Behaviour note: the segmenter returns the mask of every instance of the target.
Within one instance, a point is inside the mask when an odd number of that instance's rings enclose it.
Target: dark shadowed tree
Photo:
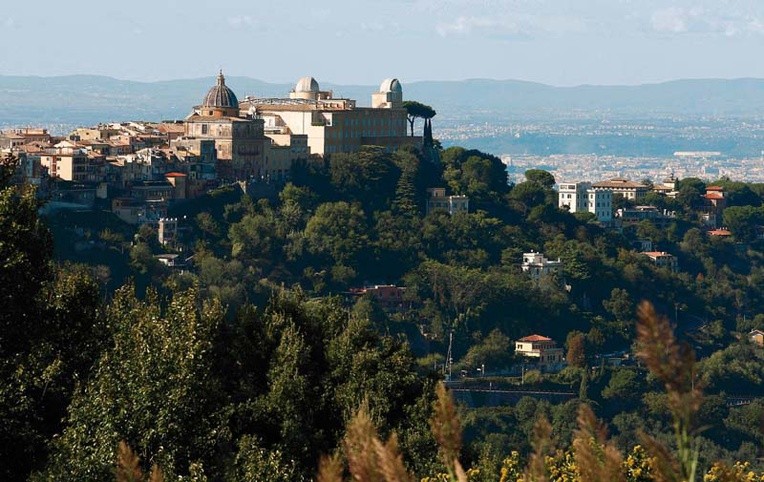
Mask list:
[[[525,172],[525,176],[528,181],[537,183],[545,188],[550,189],[554,186],[556,182],[554,176],[547,171],[539,169],[530,169]]]
[[[61,422],[76,384],[87,379],[92,363],[98,355],[104,335],[103,326],[99,324],[100,290],[90,269],[73,265],[54,266],[51,261],[53,246],[51,234],[37,214],[40,203],[35,191],[30,185],[9,185],[18,161],[9,155],[0,162],[0,282],[4,287],[0,294],[0,386],[0,480],[24,480],[32,468],[39,465],[46,455],[49,439],[61,430]]]
[[[339,153],[332,156],[330,162],[330,173],[331,183],[338,198],[348,202],[358,202],[369,212],[387,209],[395,194],[396,185],[400,176],[400,170],[393,159],[393,155],[376,146],[367,146],[354,153]]]
[[[410,125],[411,135],[412,137],[414,134],[414,124],[417,118],[430,119],[436,115],[436,111],[431,106],[415,101],[403,101],[403,108],[406,109],[408,121]]]
[[[723,217],[725,225],[729,228],[737,240],[744,242],[749,242],[755,239],[757,234],[757,226],[764,224],[764,208],[749,206],[734,206],[726,208],[723,212]]]

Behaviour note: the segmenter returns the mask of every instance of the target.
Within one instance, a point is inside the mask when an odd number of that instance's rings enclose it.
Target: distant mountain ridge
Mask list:
[[[617,116],[647,117],[660,115],[761,117],[764,112],[764,79],[743,78],[730,80],[718,79],[681,80],[633,86],[607,86],[585,85],[573,87],[557,87],[528,81],[475,79],[459,81],[425,81],[404,83],[404,97],[431,104],[443,118],[454,119],[469,117],[504,118],[508,117],[542,118],[607,113]],[[151,82],[126,81],[103,76],[73,75],[57,77],[0,76],[0,125],[83,124],[134,119],[149,120],[180,119],[186,116],[215,82],[214,77]],[[272,83],[250,78],[232,76],[225,80],[241,99],[248,95],[263,97],[282,97],[288,94],[293,84]],[[371,93],[377,89],[377,85],[335,85],[327,83],[321,85],[322,89],[332,89],[336,95],[357,99],[360,105],[368,105]]]

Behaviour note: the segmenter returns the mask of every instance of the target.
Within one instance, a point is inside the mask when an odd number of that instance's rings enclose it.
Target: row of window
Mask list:
[[[404,125],[403,119],[397,119],[391,120],[385,117],[383,118],[376,117],[372,118],[366,118],[362,119],[352,118],[346,118],[341,124],[344,126],[380,126],[384,126],[390,124],[396,127],[400,127]]]
[[[333,138],[337,139],[342,138],[375,137],[393,137],[401,135],[401,133],[392,129],[382,130],[384,131],[374,130],[367,130],[365,129],[361,131],[357,130],[328,130],[326,137],[329,138]]]

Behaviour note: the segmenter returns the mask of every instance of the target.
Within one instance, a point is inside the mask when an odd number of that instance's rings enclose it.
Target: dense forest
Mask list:
[[[764,469],[764,351],[747,338],[751,329],[764,329],[764,246],[756,227],[764,224],[764,186],[722,179],[713,182],[728,194],[723,218],[733,237],[708,237],[698,212],[706,184],[700,179],[681,179],[673,198],[651,192],[643,202],[677,214],[665,226],[646,220],[617,230],[600,226],[589,215],[558,210],[554,176],[542,170],[528,170],[525,181],[511,186],[500,159],[482,152],[452,147],[427,157],[414,148],[390,153],[376,147],[295,166],[286,186],[267,186],[273,195],[257,197],[235,184],[171,207],[182,228],[175,245],[161,246],[152,227],[131,227],[102,212],[37,214],[41,203],[31,186],[12,186],[13,159],[5,159],[0,180],[0,373],[0,477],[4,480],[113,480],[119,460],[130,459],[139,473],[158,466],[165,480],[256,481],[314,480],[322,457],[337,453],[353,464],[353,434],[371,427],[386,441],[391,467],[435,481],[463,475],[477,481],[516,480],[525,471],[528,480],[617,480],[586,477],[580,457],[588,453],[604,468],[609,462],[645,466],[643,474],[628,473],[623,480],[662,480],[660,465],[636,444],[642,439],[676,453],[678,468],[695,456],[699,474],[712,470],[708,480],[754,480],[718,476]],[[452,406],[440,386],[451,340],[454,373],[464,373],[463,384],[572,392],[576,395],[562,402],[529,395],[505,406]],[[552,337],[567,349],[567,367],[556,374],[534,369],[515,377],[514,341],[533,332]],[[518,268],[523,254],[532,250],[563,262],[563,273],[535,282]],[[425,212],[428,187],[469,196],[470,213]],[[352,288],[389,283],[405,288],[401,307],[390,311],[372,296],[355,296]],[[632,247],[639,239],[678,257],[679,271],[657,266]],[[339,459],[323,459],[320,480],[337,480]],[[620,367],[607,365],[605,353],[643,354]],[[164,266],[155,255],[172,253],[188,260],[183,269]],[[460,433],[444,437],[436,420],[461,420]],[[647,299],[657,314],[642,306],[642,344],[637,340],[638,306]],[[612,437],[605,440],[592,420],[595,415],[608,426]],[[716,461],[749,463],[732,467],[712,466]],[[667,352],[645,350],[666,341]],[[587,452],[589,438],[598,450]]]

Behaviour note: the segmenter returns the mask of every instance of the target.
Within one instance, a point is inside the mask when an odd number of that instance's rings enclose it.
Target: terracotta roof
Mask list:
[[[708,234],[712,236],[732,236],[732,232],[726,229],[714,229],[716,230],[712,230],[708,231]]]
[[[167,132],[184,133],[184,124],[175,124],[163,123],[158,126],[158,130],[161,132]]]
[[[724,196],[722,192],[714,191],[710,192],[708,192],[703,196],[707,199],[724,199]]]
[[[183,173],[177,172],[170,172],[165,174],[165,177],[187,177],[187,175]]]
[[[608,180],[599,182],[593,184],[593,187],[608,188],[637,188],[648,189],[648,186],[637,182],[625,179],[616,178]]]
[[[651,252],[645,252],[641,253],[652,258],[664,256],[674,256],[669,253],[661,251],[653,251]]]
[[[706,191],[723,191],[724,189],[723,187],[714,185],[715,186],[708,186],[706,187]]]
[[[542,336],[537,334],[532,334],[534,335],[527,336],[520,339],[518,341],[525,342],[529,342],[548,341],[552,341],[552,339],[547,337]]]

